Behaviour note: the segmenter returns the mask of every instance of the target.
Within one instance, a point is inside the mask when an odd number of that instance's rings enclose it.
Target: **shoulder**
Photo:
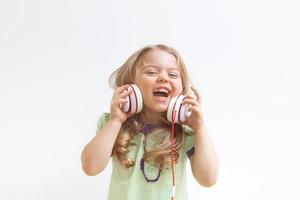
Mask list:
[[[98,117],[97,124],[97,128],[98,130],[102,128],[107,121],[109,120],[110,114],[111,113],[104,112],[104,114],[103,112],[99,118]]]
[[[194,130],[188,126],[186,125],[181,125],[183,130],[184,134],[188,136],[190,135],[194,135]]]

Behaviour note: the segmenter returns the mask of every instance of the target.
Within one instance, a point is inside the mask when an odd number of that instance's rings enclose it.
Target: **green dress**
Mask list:
[[[151,149],[151,146],[157,143],[157,137],[152,136],[151,133],[148,134],[143,131],[138,134],[134,137],[132,142],[137,145],[129,146],[127,157],[135,161],[135,165],[129,168],[123,167],[117,159],[113,155],[112,160],[112,166],[113,166],[109,189],[108,196],[108,200],[170,200],[172,191],[172,181],[171,168],[163,169],[158,180],[154,182],[147,182],[141,169],[140,163],[144,153],[144,147],[143,142],[145,138],[145,134],[147,134],[147,139],[146,150]],[[179,153],[179,158],[177,164],[175,164],[175,173],[176,189],[175,200],[186,200],[188,199],[186,183],[186,166],[187,158],[193,154],[194,147],[193,140],[194,137],[193,130],[187,126],[182,125],[184,133],[184,143],[182,148]],[[144,172],[147,178],[154,179],[158,176],[159,169],[145,161],[144,166]],[[97,129],[100,130],[109,118],[109,113],[103,113],[99,119],[97,125]]]

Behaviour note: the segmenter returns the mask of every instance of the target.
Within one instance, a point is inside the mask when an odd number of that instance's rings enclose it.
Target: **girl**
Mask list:
[[[105,169],[111,157],[113,168],[108,196],[108,200],[169,200],[175,196],[176,200],[187,200],[186,177],[186,162],[188,157],[190,162],[193,175],[199,184],[208,187],[216,183],[218,172],[218,160],[207,130],[203,122],[203,117],[200,94],[194,86],[190,87],[195,95],[189,95],[189,81],[186,69],[182,59],[176,50],[168,46],[159,44],[147,46],[134,53],[126,62],[111,75],[110,84],[115,88],[110,107],[110,113],[104,113],[98,120],[96,136],[87,144],[83,150],[81,159],[83,171],[90,176],[96,175]],[[171,122],[167,120],[166,114],[171,98],[184,93],[185,98],[181,104],[189,107],[190,115],[184,123],[172,126]],[[141,112],[134,114],[124,111],[124,104],[128,102],[128,97],[133,91],[129,84],[133,83],[139,88],[142,95],[143,104]]]

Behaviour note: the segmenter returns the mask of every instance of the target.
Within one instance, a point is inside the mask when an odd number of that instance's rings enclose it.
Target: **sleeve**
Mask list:
[[[96,133],[98,133],[103,127],[108,120],[110,116],[110,114],[108,113],[103,113],[99,118],[97,121],[97,129]]]
[[[183,128],[184,136],[184,142],[183,149],[185,153],[186,153],[188,157],[192,156],[194,153],[194,130],[188,126],[184,125],[181,127]]]

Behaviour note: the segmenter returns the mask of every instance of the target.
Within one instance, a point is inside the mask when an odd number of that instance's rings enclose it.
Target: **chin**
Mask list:
[[[168,106],[164,105],[154,105],[150,106],[147,106],[149,111],[158,113],[162,113],[167,112]]]
[[[154,112],[164,113],[162,112],[167,112],[167,107],[165,106],[157,106],[152,109]]]

